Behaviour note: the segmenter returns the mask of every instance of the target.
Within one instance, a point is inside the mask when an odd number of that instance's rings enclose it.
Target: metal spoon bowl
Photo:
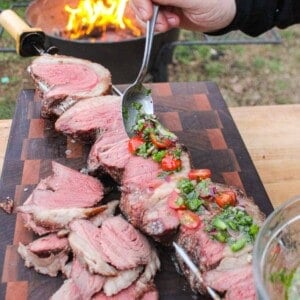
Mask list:
[[[138,111],[135,104],[140,104],[144,113],[149,114],[153,114],[153,100],[151,96],[151,91],[143,85],[143,81],[147,73],[150,57],[152,46],[155,25],[159,9],[159,5],[154,5],[153,10],[153,15],[151,19],[147,23],[146,35],[144,53],[142,65],[136,80],[124,91],[122,98],[122,108],[123,120],[124,126],[128,136],[131,137],[134,135],[133,127],[135,124]]]

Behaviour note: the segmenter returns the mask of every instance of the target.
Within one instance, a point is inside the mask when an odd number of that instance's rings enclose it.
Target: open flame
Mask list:
[[[85,37],[91,37],[100,36],[110,30],[119,31],[129,31],[132,36],[139,36],[142,34],[141,29],[136,26],[131,18],[126,16],[126,9],[128,0],[80,0],[77,7],[73,8],[67,4],[64,8],[69,15],[66,27],[66,31],[70,39],[77,39]]]

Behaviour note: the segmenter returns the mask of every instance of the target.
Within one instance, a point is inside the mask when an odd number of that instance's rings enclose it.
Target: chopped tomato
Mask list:
[[[191,170],[188,175],[189,179],[192,180],[199,180],[206,179],[211,177],[211,170],[209,169],[191,169]]]
[[[179,219],[180,223],[184,226],[190,229],[194,229],[198,227],[200,225],[201,221],[199,215],[189,210],[178,210],[177,212]]]
[[[165,171],[175,171],[180,169],[181,167],[181,160],[175,157],[171,154],[166,154],[166,156],[162,159],[161,164],[161,168]]]
[[[184,209],[187,207],[183,204],[185,203],[180,203],[180,198],[182,201],[182,197],[181,199],[179,195],[176,191],[174,191],[169,195],[168,200],[168,206],[171,208],[176,210],[180,209]]]
[[[131,138],[128,143],[128,148],[129,152],[133,154],[136,153],[137,149],[144,143],[144,141],[141,137],[137,136],[135,136]]]
[[[236,202],[236,194],[232,191],[225,191],[220,193],[215,196],[215,202],[222,208],[229,206],[234,206]]]
[[[171,140],[167,138],[160,138],[157,136],[152,132],[151,131],[150,136],[151,142],[159,149],[165,149],[171,146],[172,144],[172,140]]]

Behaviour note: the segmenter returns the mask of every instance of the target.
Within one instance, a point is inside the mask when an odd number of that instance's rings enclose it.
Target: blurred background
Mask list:
[[[179,41],[172,49],[171,59],[167,65],[168,81],[213,81],[217,83],[228,106],[244,106],[277,104],[300,103],[299,91],[300,85],[300,25],[296,25],[284,30],[275,29],[258,39],[250,39],[239,33],[214,38],[210,38],[202,34],[186,31],[180,31]],[[5,31],[1,30],[0,39],[0,119],[8,119],[12,118],[17,97],[22,88],[31,82],[25,70],[33,58],[24,58],[11,51],[7,51],[6,49],[15,47],[15,43]],[[28,1],[11,1],[1,0],[0,9],[4,9],[16,5],[15,11],[22,16]],[[18,5],[26,3],[23,7]]]

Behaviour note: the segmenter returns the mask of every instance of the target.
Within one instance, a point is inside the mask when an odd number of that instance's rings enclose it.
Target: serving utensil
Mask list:
[[[175,242],[173,242],[173,245],[177,253],[182,259],[190,269],[196,276],[200,283],[203,283],[206,288],[208,293],[211,297],[212,299],[217,300],[221,300],[220,296],[210,287],[205,284],[204,283],[204,281],[199,269],[197,267],[193,262],[184,249]]]
[[[135,124],[138,111],[135,104],[141,105],[143,112],[147,114],[153,114],[153,100],[151,96],[151,91],[143,85],[143,81],[147,73],[151,52],[155,25],[159,9],[159,5],[154,5],[152,18],[147,23],[147,24],[144,53],[142,64],[138,75],[134,83],[129,86],[124,92],[122,98],[122,110],[124,126],[128,136],[132,137],[134,133],[133,131],[133,127]]]

